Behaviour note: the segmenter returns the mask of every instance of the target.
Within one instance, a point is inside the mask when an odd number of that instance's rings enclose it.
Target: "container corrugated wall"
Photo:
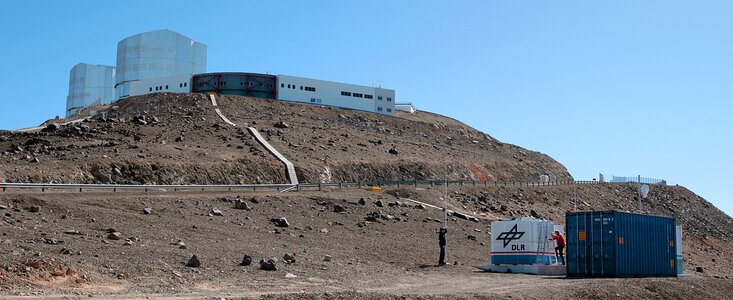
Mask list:
[[[567,274],[571,277],[635,277],[676,276],[677,272],[676,263],[676,231],[674,218],[621,212],[579,212],[566,215],[567,233]]]

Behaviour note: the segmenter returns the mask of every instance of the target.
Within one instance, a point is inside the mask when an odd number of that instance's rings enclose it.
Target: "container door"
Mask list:
[[[588,241],[587,215],[584,214],[566,215],[567,236],[566,237],[567,243],[566,256],[568,261],[567,264],[567,272],[568,276],[573,276],[584,277],[588,275],[590,262],[587,249],[589,244]]]
[[[614,217],[614,213],[598,213],[593,216],[593,221],[594,249],[594,274],[599,277],[614,276],[616,272],[615,263],[615,246],[616,234]]]

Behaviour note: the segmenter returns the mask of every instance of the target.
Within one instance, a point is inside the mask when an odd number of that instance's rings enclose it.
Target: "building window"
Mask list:
[[[244,84],[245,83],[240,81],[240,86],[243,86]]]
[[[152,91],[152,87],[151,88],[150,86],[149,91]]]
[[[392,112],[392,109],[391,108],[387,108],[386,111],[388,112]]]
[[[165,87],[166,90],[170,88],[169,87],[167,84]]]
[[[379,100],[383,100],[382,96],[378,96],[377,99]]]
[[[378,107],[377,110],[377,111],[381,111],[384,109],[382,107]]]
[[[179,88],[182,87],[183,87],[183,83],[179,83]]]
[[[353,93],[353,97],[362,98],[363,96],[363,94],[359,93]]]
[[[341,91],[341,95],[344,96],[351,96],[351,92]]]
[[[184,87],[187,87],[187,83],[184,83]]]
[[[281,88],[284,88],[284,84],[282,82],[281,84]]]
[[[369,99],[373,99],[373,95],[366,94],[365,93],[364,98]]]
[[[392,98],[391,97],[387,97],[387,101],[392,101]]]
[[[303,90],[303,86],[300,86],[300,90]]]

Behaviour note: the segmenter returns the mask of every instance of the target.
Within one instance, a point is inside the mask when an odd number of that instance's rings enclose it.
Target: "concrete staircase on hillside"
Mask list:
[[[257,141],[282,162],[286,165],[288,175],[291,184],[296,185],[298,184],[298,180],[297,175],[295,171],[294,165],[287,159],[276,149],[265,140],[259,133],[256,128],[252,127],[247,127],[248,130],[252,136],[254,136]]]

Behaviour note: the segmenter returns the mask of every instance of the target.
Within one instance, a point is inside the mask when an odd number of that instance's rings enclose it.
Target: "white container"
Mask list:
[[[555,230],[559,231],[564,235],[563,227],[555,224],[550,221],[528,217],[509,220],[496,221],[492,222],[491,229],[492,242],[491,247],[491,262],[488,269],[495,272],[508,272],[550,275],[564,275],[564,266],[559,265],[558,258],[555,253],[556,242],[551,239]],[[541,268],[537,266],[549,266]]]

